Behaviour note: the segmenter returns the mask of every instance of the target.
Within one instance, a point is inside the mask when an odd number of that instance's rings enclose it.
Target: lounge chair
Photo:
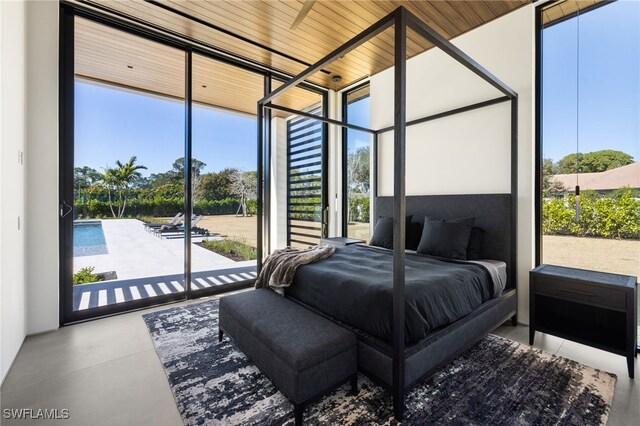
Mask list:
[[[179,225],[166,225],[159,228],[154,231],[156,235],[162,238],[163,235],[170,235],[176,237],[178,237],[184,234],[184,223]],[[203,215],[198,215],[193,217],[192,216],[191,227],[192,236],[195,232],[196,235],[205,233],[207,231],[197,227],[197,224],[203,219]]]
[[[181,212],[178,212],[169,222],[161,223],[144,223],[144,226],[147,231],[151,231],[167,225],[175,225],[175,226],[179,225],[185,215]]]

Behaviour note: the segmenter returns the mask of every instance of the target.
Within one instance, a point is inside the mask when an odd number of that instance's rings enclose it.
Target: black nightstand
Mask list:
[[[344,237],[333,237],[329,238],[325,238],[321,239],[321,245],[345,246],[354,244],[358,244],[365,243],[365,241],[360,239],[356,239]]]
[[[536,330],[627,357],[629,377],[634,378],[634,359],[637,355],[637,319],[636,277],[548,265],[541,265],[530,272],[530,329],[529,342],[533,345]]]

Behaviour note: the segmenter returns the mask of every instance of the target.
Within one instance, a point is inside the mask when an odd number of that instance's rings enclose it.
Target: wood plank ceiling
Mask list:
[[[574,16],[577,12],[587,11],[592,8],[603,4],[605,0],[562,0],[564,1],[553,2],[542,9],[542,23],[545,27],[568,17]]]
[[[184,100],[185,84],[185,53],[180,50],[108,27],[83,18],[76,18],[75,29],[75,74],[77,78],[180,100]],[[256,101],[263,96],[263,79],[262,75],[240,69],[210,58],[195,54],[193,58],[193,100],[197,103],[249,114],[256,114]],[[277,100],[279,104],[296,109],[303,109],[320,102],[321,98],[318,94],[297,88],[288,91]],[[286,114],[274,111],[274,115],[282,117]],[[273,82],[274,89],[283,83]]]
[[[404,6],[446,38],[451,39],[527,4],[531,0],[415,1],[343,1],[317,0],[307,15],[295,29],[290,28],[304,4],[303,0],[232,1],[136,0],[123,1],[103,0],[81,0],[121,14],[173,31],[219,49],[291,75],[297,74],[400,6]],[[145,72],[134,81],[146,90],[181,97],[185,79],[180,72],[185,57],[167,47],[151,46],[137,38],[129,44],[122,32],[116,36],[103,27],[95,28],[87,20],[78,31],[79,57],[76,62],[78,76],[129,85],[121,72],[138,59],[140,70]],[[338,90],[354,82],[390,67],[393,62],[393,29],[389,29],[333,63],[308,80],[320,86]],[[200,71],[209,78],[214,86],[229,86],[228,95],[219,99],[208,98],[194,85],[194,96],[216,105],[246,112],[254,113],[255,103],[262,93],[262,83],[251,74],[210,61]],[[407,44],[409,58],[434,46],[410,31]],[[309,104],[304,90],[300,91],[286,102],[296,109],[296,101]],[[243,86],[242,81],[247,81],[245,95],[231,89]],[[340,75],[342,81],[336,84],[330,78]],[[251,109],[241,100],[252,98]],[[186,14],[202,21],[198,22],[179,14]],[[110,42],[113,36],[119,42]]]

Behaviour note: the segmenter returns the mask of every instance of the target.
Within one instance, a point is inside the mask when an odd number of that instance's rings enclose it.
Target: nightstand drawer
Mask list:
[[[578,283],[571,281],[567,281],[552,277],[547,276],[542,279],[536,279],[535,284],[535,294],[545,295],[607,308],[620,311],[626,311],[626,296],[625,292],[584,283]]]

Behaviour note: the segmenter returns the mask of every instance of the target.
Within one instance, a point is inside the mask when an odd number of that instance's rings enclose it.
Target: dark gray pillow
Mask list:
[[[476,218],[465,218],[446,220],[433,218],[428,216],[426,217],[421,239],[417,249],[417,253],[449,258],[466,260],[468,247],[473,223]]]
[[[413,250],[417,250],[421,238],[422,232],[422,224],[415,222],[411,222],[408,226],[407,230],[406,243],[406,249]]]
[[[472,227],[464,223],[438,222],[425,222],[422,238],[418,247],[417,253],[456,259],[467,260],[467,248]]]
[[[480,228],[474,226],[471,231],[469,242],[467,249],[467,260],[475,260],[480,259],[480,255],[482,244],[482,239],[484,235],[484,231]]]
[[[369,244],[373,246],[384,247],[382,248],[393,249],[393,217],[379,217],[377,221],[371,238]],[[408,234],[412,218],[412,214],[406,217],[406,228]],[[405,246],[409,242],[407,237]]]

